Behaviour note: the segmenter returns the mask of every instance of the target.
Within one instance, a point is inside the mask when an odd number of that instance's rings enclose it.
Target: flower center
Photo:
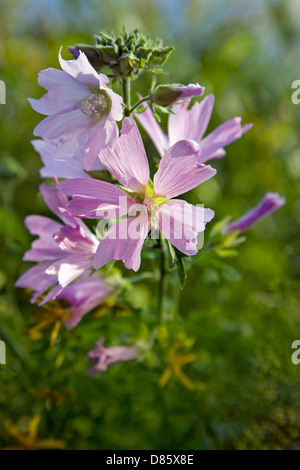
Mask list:
[[[93,93],[88,97],[84,99],[80,102],[80,108],[83,113],[92,119],[96,119],[109,111],[111,107],[111,99],[109,95],[104,90],[99,91],[101,92]]]

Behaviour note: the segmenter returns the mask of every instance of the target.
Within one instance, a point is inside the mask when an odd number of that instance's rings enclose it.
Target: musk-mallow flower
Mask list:
[[[107,348],[103,346],[104,338],[101,338],[96,342],[95,349],[89,352],[87,357],[90,362],[95,363],[88,370],[88,375],[93,375],[97,373],[102,372],[107,370],[108,366],[122,362],[128,361],[137,358],[139,354],[138,348],[134,346],[112,346]]]
[[[260,203],[255,207],[233,222],[228,225],[224,230],[225,233],[236,231],[243,232],[249,229],[253,225],[273,212],[277,210],[285,204],[285,199],[277,193],[273,193],[269,192],[264,197]]]
[[[160,155],[163,156],[168,148],[183,139],[190,139],[196,141],[199,145],[199,155],[198,162],[203,163],[211,159],[223,157],[226,153],[224,147],[238,139],[253,126],[251,124],[247,124],[241,127],[241,117],[236,117],[220,125],[205,137],[203,138],[209,123],[214,104],[214,95],[208,95],[202,102],[196,102],[189,110],[190,99],[182,103],[173,105],[172,109],[173,113],[168,116],[168,136],[164,133],[155,118],[150,108],[145,105],[146,109],[143,113],[135,114],[135,118],[139,121],[155,145]]]
[[[121,219],[105,233],[96,252],[94,264],[96,270],[112,259],[122,260],[128,269],[138,270],[141,262],[140,256],[142,247],[152,225],[156,228],[179,250],[189,255],[197,254],[197,234],[205,230],[205,224],[213,218],[214,214],[212,210],[190,204],[183,200],[173,198],[192,189],[215,175],[216,171],[210,166],[197,163],[200,148],[196,142],[189,140],[183,140],[174,144],[164,155],[152,183],[150,179],[149,165],[141,137],[134,119],[130,117],[124,119],[121,134],[114,148],[102,150],[100,157],[101,161],[120,183],[121,187],[98,180],[90,180],[77,178],[61,182],[58,186],[65,194],[73,197],[67,208],[73,216],[84,218],[107,219]]]
[[[59,60],[62,70],[51,68],[40,71],[38,83],[49,92],[39,99],[28,99],[34,110],[48,116],[37,125],[33,135],[49,139],[61,139],[56,152],[55,159],[62,160],[83,154],[86,169],[90,170],[101,149],[114,145],[118,135],[118,127],[116,122],[123,118],[122,98],[107,87],[108,79],[106,75],[97,73],[91,65],[82,51],[76,60],[64,60],[59,52]]]
[[[90,271],[93,266],[94,256],[99,242],[82,221],[77,219],[70,215],[67,209],[68,200],[65,195],[54,186],[42,184],[40,190],[49,209],[63,221],[65,225],[43,216],[35,215],[28,216],[25,220],[25,225],[32,235],[37,235],[38,239],[34,240],[30,249],[24,255],[24,260],[38,263],[23,274],[16,283],[16,287],[28,288],[34,292],[31,302],[34,302],[51,287],[55,286],[43,299],[41,304],[54,299],[61,293],[64,288],[80,276]]]

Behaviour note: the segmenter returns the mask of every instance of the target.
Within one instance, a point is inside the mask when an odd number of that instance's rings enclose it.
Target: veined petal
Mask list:
[[[181,104],[174,105],[172,109],[175,114],[170,114],[168,120],[168,132],[170,144],[171,145],[182,139],[190,139],[200,143],[201,140],[207,128],[211,115],[214,104],[214,95],[209,95],[201,102],[196,102],[189,111],[187,108],[191,100]]]
[[[62,70],[72,77],[78,82],[92,89],[98,89],[106,85],[109,81],[106,75],[97,73],[88,60],[84,52],[80,51],[77,59],[73,60],[64,60],[61,56],[61,48],[59,54],[59,60]]]
[[[54,275],[57,276],[59,284],[63,287],[65,287],[80,276],[86,272],[92,267],[93,263],[93,256],[82,256],[70,255],[60,260],[55,261],[51,264],[50,264],[46,270],[46,274]]]
[[[155,195],[167,198],[173,198],[192,189],[215,175],[216,171],[212,167],[204,165],[200,166],[197,163],[197,159],[199,155],[199,147],[196,142],[189,140],[183,140],[174,144],[166,153],[161,160],[159,168],[154,177],[154,191]]]
[[[44,119],[35,127],[34,131],[34,135],[40,137],[52,139],[57,139],[62,137],[67,136],[71,133],[74,134],[75,132],[79,134],[81,133],[83,128],[91,127],[91,122],[89,118],[83,114],[80,109],[74,109],[72,110],[68,110],[62,113],[56,114],[49,116]]]
[[[136,113],[135,117],[142,126],[149,136],[156,147],[161,157],[165,154],[166,150],[170,147],[167,135],[163,132],[156,119],[150,107],[145,104],[143,106],[147,109],[142,113]],[[168,118],[170,119],[171,114]]]
[[[89,231],[84,230],[83,226],[70,227],[72,226],[68,225],[62,227],[58,232],[54,234],[54,239],[60,249],[67,253],[84,256],[93,254],[96,250],[98,242],[96,240]]]
[[[64,194],[72,197],[73,199],[69,202],[68,209],[72,215],[82,218],[103,218],[112,219],[120,217],[128,213],[128,209],[134,202],[134,200],[128,196],[126,192],[113,184],[98,180],[75,179],[64,181],[58,184],[58,186]]]
[[[117,123],[115,121],[111,121],[103,117],[93,128],[90,133],[90,135],[86,145],[84,156],[84,162],[86,170],[90,170],[99,156],[100,151],[107,147],[113,147],[117,141],[118,136],[119,132]]]
[[[123,101],[122,97],[108,88],[105,88],[106,93],[110,96],[112,104],[110,111],[108,115],[108,119],[115,121],[120,121],[123,117]]]
[[[49,91],[39,99],[34,99],[28,98],[28,100],[35,111],[47,115],[56,114],[65,110],[75,108],[81,100],[87,97],[90,93],[89,89],[83,86],[63,71],[53,68],[49,68],[39,72],[38,77],[38,84]]]
[[[74,178],[78,177],[85,178],[91,178],[84,170],[83,158],[79,156],[62,160],[54,160],[57,152],[57,142],[49,140],[36,139],[31,142],[34,148],[40,155],[42,161],[44,165],[40,170],[40,174],[42,178],[51,178],[55,177],[62,178]],[[104,168],[99,161],[99,170]]]
[[[51,211],[67,224],[74,226],[76,226],[77,222],[72,215],[69,214],[67,207],[68,201],[67,197],[63,193],[63,192],[59,190],[58,186],[52,186],[45,184],[41,184],[39,188],[42,195],[47,205]]]
[[[57,282],[57,276],[48,274],[45,272],[51,263],[51,261],[46,262],[40,263],[34,266],[27,271],[18,279],[16,283],[16,287],[27,288],[34,291],[34,294],[31,300],[31,303],[34,303],[39,296],[43,294],[46,290]]]
[[[114,149],[103,149],[100,154],[100,160],[105,166],[118,180],[121,184],[138,193],[143,193],[148,184],[149,176],[149,167],[147,158],[142,140],[136,124],[133,118],[129,117],[123,120],[121,135],[118,139]]]
[[[199,163],[206,161],[217,151],[228,145],[239,138],[252,127],[252,124],[248,124],[242,127],[241,126],[241,117],[236,117],[224,123],[211,132],[206,138],[201,141],[200,146],[200,152]]]
[[[197,206],[192,205],[183,200],[173,199],[162,204],[158,209],[156,215],[156,222],[159,229],[166,239],[167,239],[180,251],[188,255],[193,255],[198,252],[197,243],[197,234],[205,230],[205,225],[214,217],[214,213],[212,210]]]
[[[55,242],[53,238],[53,234],[59,230],[62,226],[61,224],[46,217],[35,215],[27,216],[25,220],[25,225],[32,235],[37,235],[39,238],[32,243],[31,249],[26,252],[23,259],[25,261],[42,261],[56,258],[60,256],[61,252],[59,248]]]
[[[94,269],[99,269],[111,260],[114,259],[123,261],[127,269],[132,269],[136,271],[139,269],[141,261],[140,255],[144,241],[150,229],[150,222],[147,213],[145,212],[135,217],[130,217],[122,220],[109,229],[99,244],[95,257],[94,264]]]

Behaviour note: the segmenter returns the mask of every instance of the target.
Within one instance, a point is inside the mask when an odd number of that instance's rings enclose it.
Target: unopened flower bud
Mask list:
[[[227,233],[235,231],[243,232],[249,229],[253,225],[273,212],[277,210],[285,204],[285,198],[281,197],[276,193],[267,193],[261,202],[255,207],[246,213],[241,217],[227,226],[223,232]]]
[[[204,93],[205,88],[197,84],[190,84],[185,86],[178,84],[172,84],[168,85],[161,85],[157,86],[151,95],[151,101],[156,104],[162,106],[169,106],[188,99],[193,97],[200,96]]]

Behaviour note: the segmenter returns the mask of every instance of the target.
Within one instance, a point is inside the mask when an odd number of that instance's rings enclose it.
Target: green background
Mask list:
[[[291,83],[299,78],[300,8],[296,1],[171,1],[139,0],[123,1],[65,0],[57,1],[1,0],[0,79],[5,81],[7,89],[6,105],[0,105],[0,195],[2,202],[0,212],[1,259],[0,284],[0,338],[7,344],[7,364],[0,367],[0,448],[16,443],[2,425],[8,418],[25,431],[32,416],[41,414],[40,437],[51,437],[65,441],[69,449],[278,449],[298,446],[300,426],[299,366],[291,364],[292,342],[300,338],[299,251],[300,202],[299,197],[300,160],[299,139],[300,107],[291,103]],[[86,355],[100,336],[106,337],[106,346],[128,337],[148,339],[157,322],[155,303],[157,283],[150,280],[138,282],[125,294],[126,315],[117,309],[101,318],[89,314],[72,333],[62,329],[54,347],[49,347],[49,332],[37,343],[31,343],[26,330],[35,323],[37,307],[30,305],[28,293],[14,288],[15,281],[27,267],[22,261],[23,252],[30,247],[31,237],[23,226],[25,216],[32,213],[50,215],[38,193],[40,160],[30,144],[33,129],[42,117],[32,110],[26,98],[42,96],[43,91],[37,84],[37,72],[50,66],[58,67],[58,49],[63,44],[63,57],[70,58],[65,46],[80,42],[91,42],[93,34],[100,30],[120,32],[124,23],[128,30],[138,28],[144,33],[163,38],[165,43],[177,47],[164,67],[168,75],[159,77],[160,81],[183,83],[198,82],[217,97],[209,130],[235,116],[242,116],[244,123],[253,122],[254,128],[240,140],[229,146],[225,158],[212,164],[218,169],[217,176],[186,196],[191,203],[202,203],[216,211],[215,222],[228,215],[236,218],[256,204],[267,191],[279,192],[287,201],[283,208],[247,232],[247,241],[239,247],[239,256],[226,260],[197,263],[190,272],[175,315],[161,328],[159,346],[144,362],[132,362],[111,367],[106,373],[92,378],[86,376]],[[168,348],[175,342],[189,340],[192,346],[185,351],[197,354],[197,359],[183,369],[196,387],[195,391],[189,391],[174,375],[163,389],[157,384],[165,367]],[[180,289],[175,279],[170,287],[170,302]],[[146,76],[135,83],[144,92],[150,78]],[[149,155],[156,153],[154,147],[143,133]]]

